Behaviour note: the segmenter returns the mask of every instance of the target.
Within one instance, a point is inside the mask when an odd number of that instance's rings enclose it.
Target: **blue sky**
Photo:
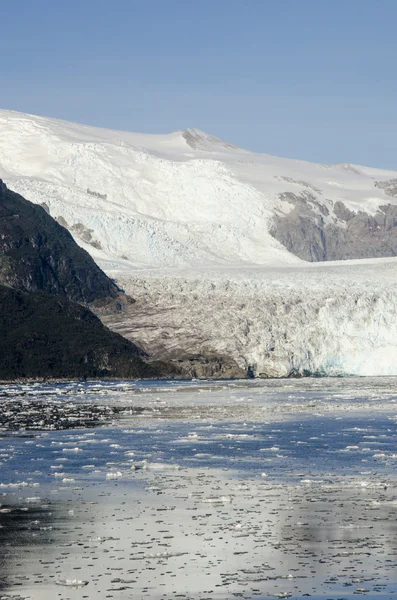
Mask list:
[[[397,39],[395,34],[397,0],[50,0],[3,0],[1,4],[0,65],[0,107],[112,128],[146,132],[164,132],[195,127],[246,148],[261,152],[327,163],[348,162],[397,169]]]

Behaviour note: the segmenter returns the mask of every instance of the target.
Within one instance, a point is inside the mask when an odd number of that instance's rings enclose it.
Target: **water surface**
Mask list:
[[[393,598],[397,590],[397,512],[396,461],[397,379],[340,379],[216,382],[105,382],[2,386],[0,402],[23,402],[27,413],[40,401],[41,411],[68,406],[68,419],[77,405],[118,408],[105,414],[98,427],[79,427],[55,431],[47,419],[44,430],[3,430],[0,440],[0,594],[37,600],[98,598],[213,599],[286,597],[297,598]],[[40,428],[34,419],[25,418],[29,427]]]

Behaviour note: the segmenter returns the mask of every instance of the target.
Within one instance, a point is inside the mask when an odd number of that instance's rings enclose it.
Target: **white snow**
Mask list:
[[[9,111],[1,110],[0,115],[0,175],[9,187],[36,203],[46,202],[53,217],[62,216],[70,226],[80,223],[93,231],[93,238],[101,244],[102,252],[86,247],[95,257],[124,263],[127,268],[143,266],[192,266],[251,262],[264,265],[297,265],[302,262],[292,255],[268,233],[274,214],[288,212],[293,206],[278,197],[283,192],[310,193],[333,214],[333,203],[341,199],[351,210],[363,209],[374,213],[380,204],[397,202],[374,186],[374,181],[396,178],[397,173],[348,165],[323,165],[253,153],[227,144],[198,130],[177,131],[168,135],[149,135],[107,130]]]

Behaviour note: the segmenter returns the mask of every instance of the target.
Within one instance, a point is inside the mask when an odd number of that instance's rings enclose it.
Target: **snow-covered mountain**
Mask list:
[[[144,135],[101,129],[9,111],[0,111],[0,175],[9,187],[34,202],[46,204],[51,214],[71,230],[76,239],[91,245],[97,258],[113,261],[127,261],[130,265],[154,267],[248,263],[277,266],[299,264],[299,259],[318,260],[397,255],[397,173],[347,165],[322,165],[258,154],[237,148],[197,130],[178,131],[167,135]]]
[[[112,131],[7,111],[0,111],[0,175],[10,188],[46,208],[99,263],[101,267],[138,300],[122,318],[108,317],[109,326],[140,342],[147,351],[160,358],[170,355],[191,368],[193,374],[245,374],[249,369],[259,375],[278,376],[293,373],[347,373],[365,375],[397,375],[397,259],[380,257],[397,257],[397,172],[347,165],[322,165],[249,152],[194,129],[163,135],[149,135]],[[317,261],[362,258],[335,263]]]

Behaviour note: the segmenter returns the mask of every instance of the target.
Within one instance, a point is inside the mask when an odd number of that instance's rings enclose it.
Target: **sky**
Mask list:
[[[397,0],[24,0],[1,0],[0,71],[0,108],[9,109],[115,129],[152,133],[164,133],[194,127],[239,146],[258,152],[325,163],[351,163],[397,169],[397,37],[395,33]]]

